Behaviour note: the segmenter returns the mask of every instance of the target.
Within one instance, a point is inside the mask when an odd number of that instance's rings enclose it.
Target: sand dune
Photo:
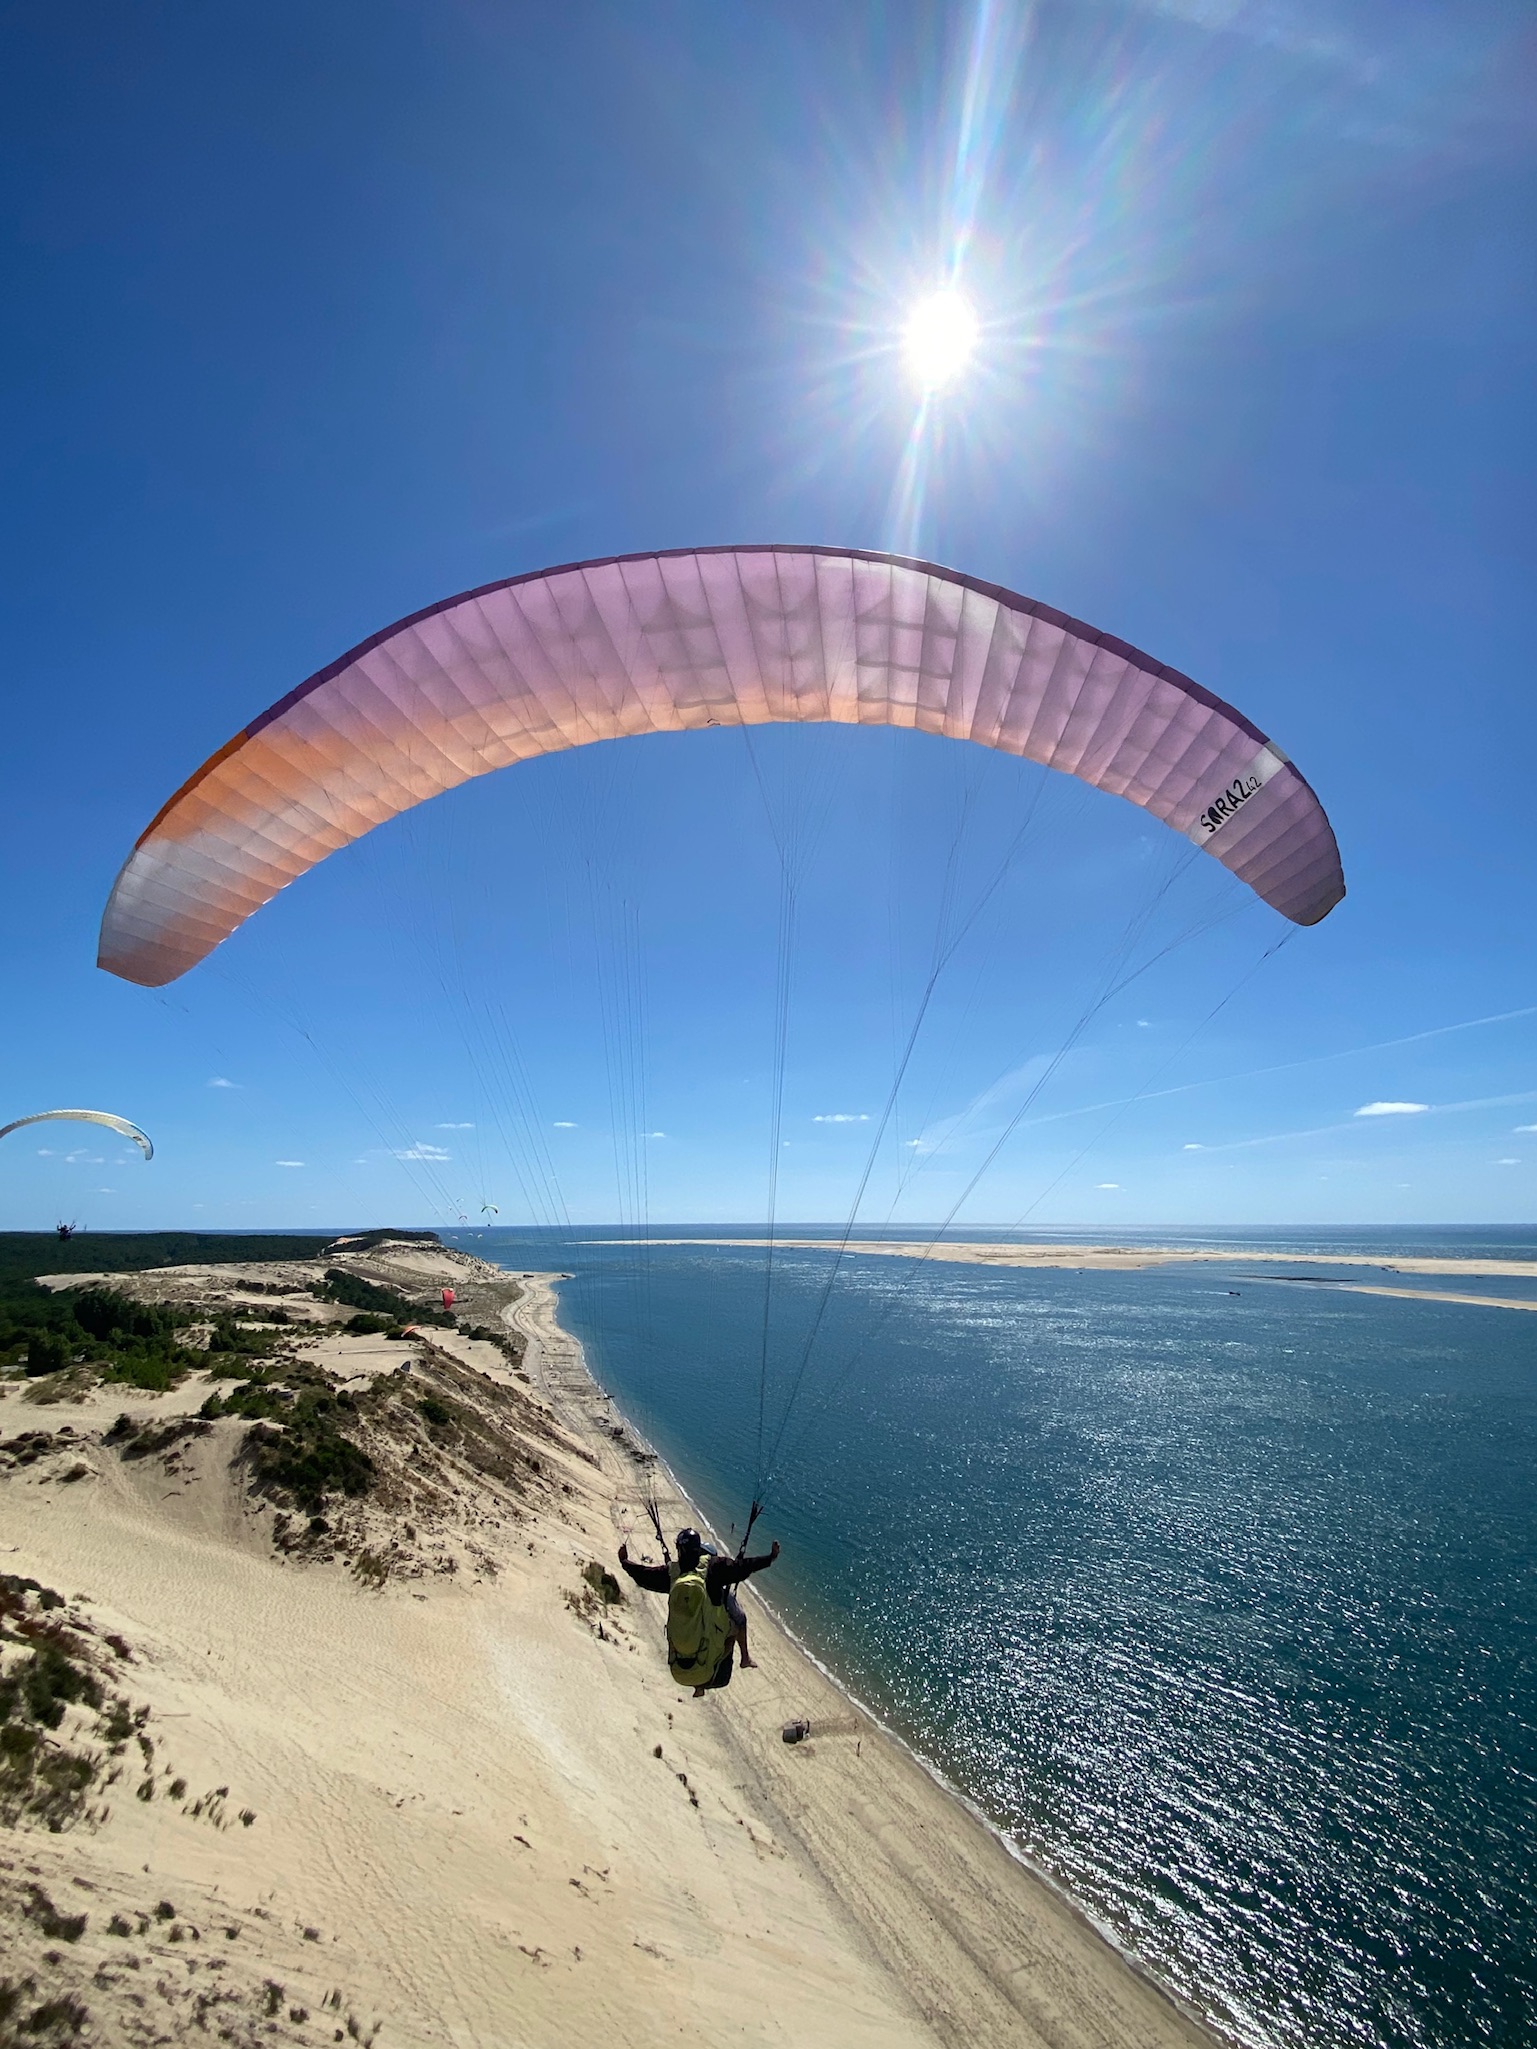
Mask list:
[[[644,1453],[587,1377],[578,1347],[556,1324],[552,1289],[535,1278],[508,1314],[525,1343],[522,1359],[461,1335],[424,1334],[401,1387],[485,1388],[540,1430],[536,1491],[460,1489],[451,1462],[435,1479],[438,1522],[400,1539],[398,1568],[373,1587],[345,1568],[346,1543],[384,1545],[377,1509],[291,1553],[274,1546],[275,1510],[249,1494],[235,1455],[248,1425],[231,1417],[163,1452],[126,1460],[102,1435],[124,1406],[160,1422],[194,1411],[209,1390],[201,1375],[163,1398],[106,1391],[66,1405],[70,1440],[1,1480],[0,1568],[60,1589],[81,1623],[132,1648],[124,1674],[154,1750],[107,1790],[107,1818],[64,1835],[0,1832],[0,1900],[15,1972],[84,2002],[99,2040],[365,2041],[409,2045],[761,2044],[891,2049],[912,2045],[1192,2045],[1204,2036],[754,1610],[759,1670],[701,1704],[680,1697],[660,1654],[661,1603],[638,1593],[606,1606],[582,1571],[611,1560],[617,1532],[631,1520]],[[13,1385],[0,1404],[0,1436],[61,1420],[24,1402]],[[73,1942],[50,1937],[29,1887],[88,1921]],[[441,1254],[395,1258],[396,1280],[438,1279]],[[460,1260],[455,1279],[492,1300],[502,1278]],[[814,1734],[793,1749],[779,1740],[782,1722],[805,1715]],[[346,1371],[345,1339],[316,1333],[330,1370]]]

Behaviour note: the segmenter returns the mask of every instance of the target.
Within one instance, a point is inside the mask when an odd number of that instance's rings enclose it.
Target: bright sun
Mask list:
[[[964,367],[974,348],[978,330],[977,318],[966,300],[953,290],[942,290],[921,301],[910,314],[904,333],[904,352],[910,371],[924,391],[933,392],[952,381]]]

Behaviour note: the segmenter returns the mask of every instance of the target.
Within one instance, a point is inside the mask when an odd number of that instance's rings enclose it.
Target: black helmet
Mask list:
[[[675,1547],[680,1562],[691,1559],[697,1559],[703,1551],[703,1541],[698,1531],[692,1528],[685,1528],[677,1533]]]

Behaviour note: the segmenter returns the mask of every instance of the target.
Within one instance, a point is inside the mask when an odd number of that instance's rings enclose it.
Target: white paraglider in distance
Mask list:
[[[58,1120],[84,1122],[102,1126],[131,1141],[138,1146],[146,1162],[154,1158],[154,1147],[147,1134],[128,1120],[114,1114],[90,1109],[67,1108],[44,1111],[21,1117],[0,1127],[0,1139],[15,1131],[30,1125]]]

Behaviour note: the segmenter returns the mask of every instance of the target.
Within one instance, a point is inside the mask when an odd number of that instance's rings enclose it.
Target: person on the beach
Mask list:
[[[654,1566],[631,1561],[626,1543],[619,1547],[618,1560],[630,1579],[645,1590],[669,1594],[668,1644],[670,1669],[681,1684],[693,1683],[693,1697],[730,1685],[735,1652],[740,1646],[745,1668],[754,1664],[747,1653],[745,1614],[732,1589],[753,1574],[765,1569],[777,1559],[781,1547],[774,1541],[769,1554],[727,1559],[705,1546],[697,1530],[683,1529],[675,1540],[676,1558],[668,1565]]]

